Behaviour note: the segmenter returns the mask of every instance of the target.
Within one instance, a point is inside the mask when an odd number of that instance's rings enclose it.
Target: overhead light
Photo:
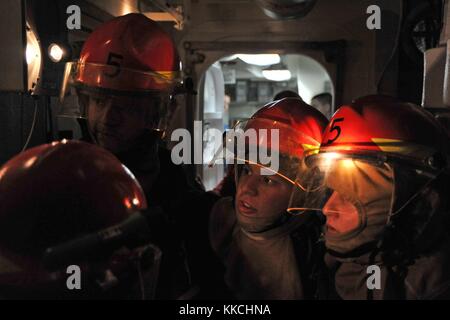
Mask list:
[[[262,73],[265,78],[272,81],[286,81],[290,79],[291,79],[291,72],[287,69],[285,65],[281,64],[277,64],[277,65],[269,67],[269,68],[262,70]]]
[[[234,55],[226,56],[224,57],[219,60],[221,62],[228,62],[234,60],[238,58],[238,54],[232,54]]]
[[[311,11],[315,4],[316,4],[317,0],[257,0],[258,5],[261,7],[266,15],[274,19],[297,19],[301,18],[305,16]]]
[[[267,66],[280,63],[281,60],[279,55],[277,54],[238,54],[237,57],[248,64],[251,64],[261,66]]]
[[[53,43],[48,47],[48,51],[49,57],[52,61],[56,63],[61,61],[64,55],[65,55],[65,51],[62,47],[55,43]]]
[[[291,72],[288,70],[263,70],[262,72],[264,77],[269,80],[274,81],[286,81],[290,79],[291,77]]]

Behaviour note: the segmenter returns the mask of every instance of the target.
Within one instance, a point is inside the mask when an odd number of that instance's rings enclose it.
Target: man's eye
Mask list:
[[[276,181],[275,180],[268,177],[264,177],[263,179],[264,183],[268,185],[272,185],[276,184]]]
[[[94,101],[97,106],[103,107],[105,104],[105,100],[103,99],[98,98],[94,98]]]
[[[242,172],[244,175],[251,175],[251,171],[248,167],[244,166]]]

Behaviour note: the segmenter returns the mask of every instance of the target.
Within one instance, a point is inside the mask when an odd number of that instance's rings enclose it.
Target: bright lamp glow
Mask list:
[[[27,38],[26,53],[25,51],[26,57],[26,61],[28,65],[31,65],[37,63],[38,63],[40,67],[40,61],[41,55],[39,43],[35,33],[33,32],[27,22]]]
[[[26,35],[27,39],[27,44],[25,50],[25,58],[27,63],[28,81],[28,90],[34,91],[36,85],[40,74],[41,62],[41,49],[36,35],[27,22],[27,31]]]
[[[333,152],[330,152],[322,154],[322,157],[327,160],[331,160],[329,161],[335,160],[341,158],[341,155],[339,153]]]
[[[279,63],[281,60],[279,55],[277,54],[238,54],[237,57],[248,64],[251,64],[261,66],[267,66]]]
[[[60,62],[64,55],[64,50],[58,45],[54,43],[50,45],[48,49],[49,56],[52,61],[56,63],[56,62]]]
[[[262,73],[265,78],[272,81],[286,81],[290,79],[291,77],[291,73],[290,71],[286,69],[287,70],[263,70]]]
[[[26,61],[28,65],[32,64],[33,61],[37,58],[39,58],[39,49],[33,44],[28,43],[26,47]]]
[[[325,167],[329,168],[336,160],[341,158],[341,155],[338,153],[332,152],[328,152],[330,153],[325,153],[322,155],[323,161],[322,165]]]

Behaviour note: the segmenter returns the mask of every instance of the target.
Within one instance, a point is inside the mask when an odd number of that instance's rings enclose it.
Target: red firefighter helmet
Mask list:
[[[141,14],[132,13],[115,18],[103,24],[92,32],[84,44],[78,62],[67,62],[60,98],[63,104],[59,116],[79,117],[86,118],[86,111],[82,101],[75,101],[77,96],[81,100],[80,94],[85,95],[91,93],[102,94],[110,98],[117,96],[126,96],[134,99],[138,97],[163,100],[162,107],[166,108],[167,100],[173,90],[181,81],[180,61],[175,44],[167,33],[155,22]],[[147,102],[150,107],[155,108],[154,103]],[[76,97],[71,100],[67,97]],[[135,105],[135,101],[130,103]]]
[[[76,70],[75,81],[86,86],[128,92],[143,91],[141,92],[168,90],[180,79],[180,62],[175,45],[169,35],[155,22],[140,14],[131,13],[127,15],[115,18],[96,29],[87,39],[82,49]]]
[[[85,43],[81,52],[79,62],[79,71],[76,80],[87,86],[124,91],[164,90],[171,86],[175,80],[179,78],[180,62],[175,45],[169,35],[155,22],[140,14],[133,13],[116,18],[102,25],[91,34]]]
[[[291,195],[291,211],[319,210],[327,214],[327,224],[342,218],[348,221],[351,214],[356,213],[360,221],[345,234],[326,237],[328,247],[333,245],[341,251],[378,239],[389,222],[396,219],[407,206],[413,204],[433,181],[448,170],[449,148],[446,133],[432,115],[419,106],[402,102],[389,96],[371,95],[355,100],[352,104],[341,106],[333,116],[324,132],[320,148],[308,151],[304,159],[309,170],[297,174],[296,183],[304,192]],[[349,202],[354,210],[349,209]],[[346,242],[347,248],[341,247]]]
[[[283,154],[299,158],[303,158],[304,151],[309,149],[319,147],[322,133],[328,121],[319,111],[297,98],[285,98],[280,100],[269,103],[257,111],[245,124],[245,130],[252,129],[259,131],[259,129],[279,129],[279,152]],[[267,145],[263,139],[258,139],[259,143],[264,143],[267,148],[271,148],[270,131],[268,134]]]
[[[327,124],[327,120],[321,113],[298,98],[285,98],[267,104],[260,109],[248,120],[239,122],[232,131],[227,132],[225,144],[226,150],[225,160],[229,162],[248,163],[256,164],[269,171],[264,174],[278,174],[292,183],[298,166],[306,150],[319,147],[323,130]],[[237,144],[237,148],[233,146],[235,152],[230,152],[233,148],[227,147],[227,142],[231,142],[235,137],[242,142],[246,137],[245,143]],[[262,153],[266,155],[270,154],[270,164],[261,158]],[[279,164],[274,166],[274,162],[272,160],[277,160]]]
[[[65,140],[35,147],[17,155],[0,168],[0,287],[4,285],[36,285],[38,281],[46,282],[48,276],[43,267],[41,258],[47,248],[85,234],[91,233],[124,221],[130,214],[147,207],[145,196],[139,184],[129,170],[118,161],[116,157],[100,147],[82,142]]]
[[[350,105],[344,105],[334,114],[324,133],[323,140],[319,153],[329,153],[350,154],[356,157],[358,155],[383,159],[394,159],[398,161],[403,161],[405,165],[410,164],[422,169],[434,171],[442,168],[447,156],[447,143],[444,132],[430,113],[419,107],[409,103],[403,103],[391,97],[374,95],[364,97],[356,100]]]

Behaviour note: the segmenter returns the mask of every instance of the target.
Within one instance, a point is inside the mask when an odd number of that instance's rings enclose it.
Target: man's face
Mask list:
[[[242,169],[237,188],[235,207],[239,224],[245,229],[252,232],[260,232],[271,226],[280,216],[282,212],[286,211],[289,201],[292,188],[291,184],[278,175],[261,175],[261,167],[253,164],[245,164]]]
[[[326,203],[322,211],[326,218],[327,232],[331,234],[345,234],[353,230],[357,229],[361,222],[360,219],[360,215],[356,206],[342,195],[336,191],[334,191],[329,199]]]
[[[393,185],[392,170],[386,166],[379,167],[366,163],[349,159],[343,159],[336,162],[327,174],[326,184],[332,191],[331,195],[325,204],[322,211],[326,217],[327,234],[332,235],[340,235],[347,234],[362,227],[367,224],[369,227],[379,220],[383,220],[389,213],[393,190]],[[380,225],[385,225],[381,221]]]
[[[137,99],[129,97],[106,97],[102,95],[89,94],[87,104],[87,115],[89,128],[97,143],[108,150],[115,154],[128,150],[136,143],[136,139],[144,133],[148,125],[149,110],[152,106],[150,101],[143,99]]]

